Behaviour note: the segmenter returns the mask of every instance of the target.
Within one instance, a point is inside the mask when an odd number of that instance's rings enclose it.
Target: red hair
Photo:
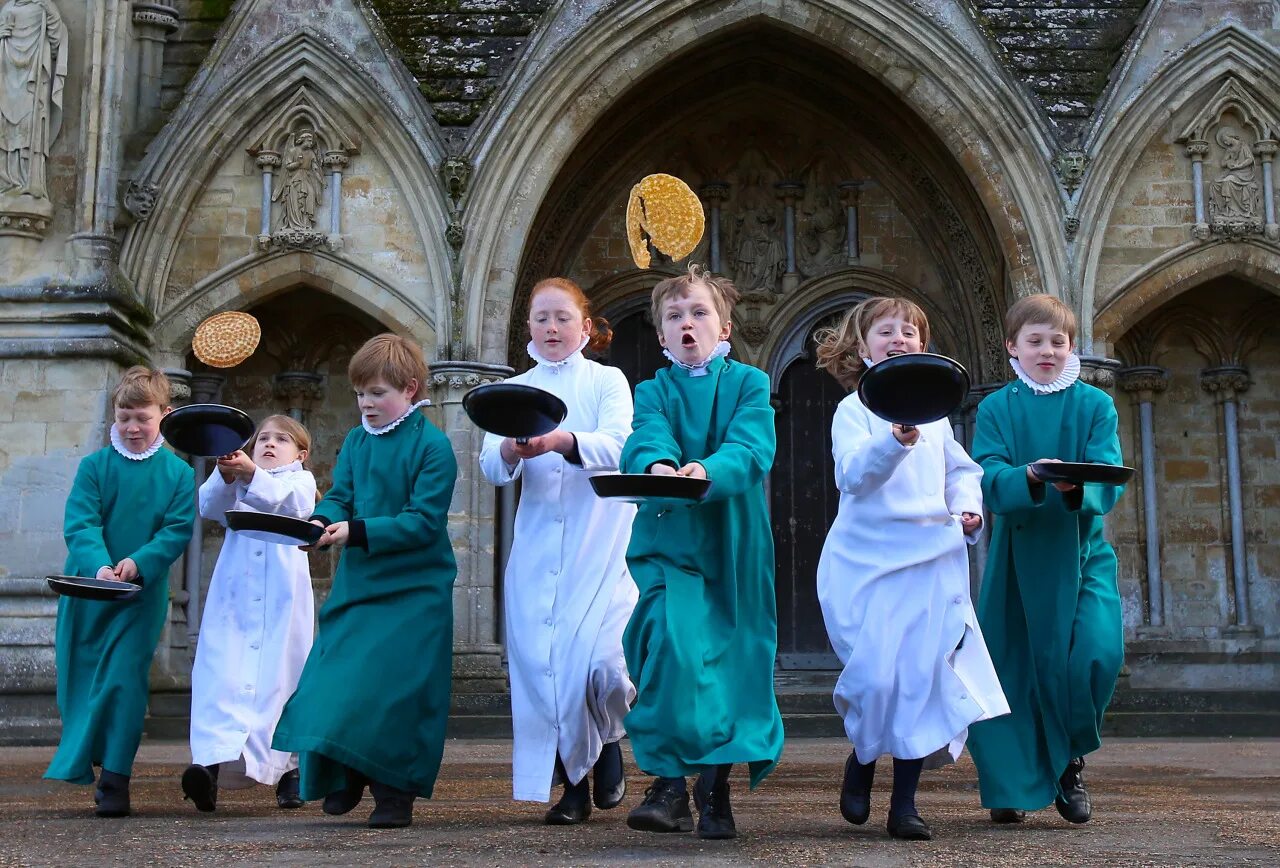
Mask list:
[[[590,302],[581,288],[572,280],[562,277],[551,277],[542,280],[535,284],[530,293],[529,300],[530,308],[540,292],[547,289],[558,289],[569,294],[584,320],[589,320],[591,324],[586,349],[595,353],[603,352],[612,342],[613,333],[607,320],[592,313]]]

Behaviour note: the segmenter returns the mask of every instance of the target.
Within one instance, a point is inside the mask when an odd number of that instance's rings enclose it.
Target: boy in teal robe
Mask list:
[[[781,754],[784,734],[772,683],[777,637],[773,542],[763,484],[775,458],[775,432],[767,375],[755,368],[726,359],[731,311],[738,294],[729,281],[708,276],[694,265],[687,275],[658,283],[651,302],[661,342],[673,365],[637,387],[633,431],[621,454],[620,471],[710,479],[706,500],[695,505],[643,504],[637,514],[626,559],[640,596],[623,637],[626,662],[639,694],[625,724],[639,768],[658,777],[627,821],[632,828],[663,833],[693,829],[685,776],[701,773],[693,795],[699,809],[698,834],[704,838],[728,838],[737,835],[729,801],[728,774],[732,763],[748,763],[753,789],[774,768]]]
[[[1108,394],[1078,380],[1079,360],[1072,354],[1076,318],[1063,303],[1045,294],[1017,301],[1006,317],[1007,346],[1018,378],[979,405],[972,456],[982,467],[984,501],[996,516],[978,607],[979,621],[1012,713],[971,726],[969,745],[979,771],[982,800],[995,822],[1019,822],[1025,813],[1053,802],[1064,819],[1081,824],[1091,817],[1091,803],[1083,782],[1084,755],[1099,748],[1101,722],[1123,663],[1122,613],[1117,584],[1117,559],[1104,534],[1103,518],[1120,498],[1121,486],[1043,482],[1030,465],[1042,460],[1122,464],[1114,404]]]
[[[192,468],[166,448],[159,432],[160,419],[169,411],[170,383],[163,373],[139,366],[128,370],[112,394],[115,421],[110,430],[111,445],[91,453],[81,460],[65,509],[64,534],[68,555],[64,570],[67,575],[134,582],[143,590],[124,601],[100,601],[60,596],[55,638],[58,707],[63,726],[59,746],[43,777],[81,784],[94,784],[94,765],[102,766],[95,797],[97,815],[118,818],[130,813],[129,784],[133,762],[141,739],[148,702],[149,670],[168,613],[170,565],[182,554],[190,538],[195,518],[195,486]]]
[[[329,597],[318,614],[319,631],[295,692],[286,705],[273,737],[274,749],[300,753],[300,794],[305,801],[323,797],[325,813],[343,815],[360,803],[367,784],[376,802],[368,824],[377,829],[410,825],[414,798],[431,796],[442,757],[451,690],[453,590],[457,569],[446,526],[458,467],[448,438],[418,411],[427,369],[418,345],[389,333],[371,339],[353,356],[348,371],[362,415],[362,425],[348,433],[339,453],[332,484],[311,519],[326,528],[316,545],[345,544]]]

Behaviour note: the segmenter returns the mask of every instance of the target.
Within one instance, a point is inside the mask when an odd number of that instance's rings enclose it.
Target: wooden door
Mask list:
[[[631,385],[633,393],[637,383],[653,377],[656,371],[668,364],[657,339],[656,331],[646,309],[628,314],[611,324],[614,333],[612,342],[600,359],[603,363],[617,367],[623,371]]]

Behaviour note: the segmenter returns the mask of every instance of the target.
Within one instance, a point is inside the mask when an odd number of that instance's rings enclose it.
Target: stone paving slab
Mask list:
[[[1085,826],[1068,826],[1051,807],[1018,826],[994,827],[979,806],[974,768],[967,755],[956,765],[924,775],[918,804],[936,834],[933,842],[908,843],[889,840],[883,828],[891,774],[882,760],[870,823],[857,828],[842,821],[835,802],[848,743],[838,739],[788,740],[782,765],[756,793],[747,793],[744,776],[734,775],[734,805],[741,836],[732,842],[702,842],[692,835],[639,834],[625,827],[625,808],[638,803],[647,780],[633,774],[623,809],[596,813],[582,827],[558,828],[541,825],[542,806],[509,801],[510,742],[450,740],[435,800],[418,802],[414,825],[406,830],[376,831],[365,828],[369,799],[345,818],[327,817],[315,802],[291,813],[278,810],[270,788],[220,792],[218,812],[203,816],[183,801],[177,779],[189,759],[183,743],[146,742],[135,768],[132,819],[106,820],[93,817],[91,789],[40,780],[50,748],[0,748],[0,866],[111,864],[181,866],[240,864],[305,865],[463,865],[467,866],[651,864],[845,866],[1280,866],[1280,739],[1202,740],[1111,740],[1090,760],[1086,775],[1094,799],[1095,819]]]

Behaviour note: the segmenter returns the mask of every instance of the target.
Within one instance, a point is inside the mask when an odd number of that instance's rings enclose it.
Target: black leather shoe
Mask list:
[[[664,833],[692,831],[694,826],[687,789],[679,785],[684,782],[677,778],[659,778],[646,790],[643,802],[628,814],[627,825],[634,830]]]
[[[129,793],[129,777],[102,769],[95,792],[96,815],[100,817],[112,818],[127,817],[131,812]]]
[[[1059,780],[1062,793],[1055,798],[1055,806],[1059,814],[1070,823],[1079,824],[1088,822],[1091,817],[1091,801],[1084,784],[1082,774],[1085,764],[1082,756],[1071,760]]]
[[[548,825],[574,825],[583,822],[590,816],[591,810],[590,785],[585,777],[576,786],[565,782],[564,791],[561,799],[546,812],[544,822]]]
[[[297,768],[283,774],[277,784],[276,791],[277,804],[280,809],[295,809],[304,806],[304,801],[300,796],[300,773]]]
[[[322,806],[324,813],[336,816],[346,814],[355,808],[361,801],[368,781],[363,775],[348,767],[346,771],[346,785],[341,789],[332,792],[325,796]]]
[[[191,764],[185,770],[181,779],[181,786],[184,793],[184,798],[191,800],[197,809],[202,812],[215,812],[218,786],[217,781],[217,766],[209,767],[197,764]]]
[[[901,816],[897,816],[890,812],[887,822],[887,831],[892,838],[907,840],[931,840],[932,836],[930,828],[918,814],[905,814]]]
[[[856,753],[852,752],[846,762],[840,797],[840,811],[845,820],[856,825],[865,824],[869,818],[871,791],[860,775],[860,767],[856,758]]]
[[[401,828],[409,826],[412,822],[413,804],[416,797],[413,793],[385,785],[371,780],[368,787],[375,800],[375,807],[368,820],[368,827],[373,828]]]
[[[626,792],[626,781],[620,742],[605,743],[593,768],[593,801],[596,808],[607,810],[616,807],[624,800]]]
[[[1024,822],[1026,816],[1026,812],[1022,810],[1007,808],[995,808],[990,810],[990,818],[993,823],[1002,824],[1012,824]]]
[[[697,836],[702,839],[715,840],[737,838],[737,833],[729,796],[729,784],[726,772],[717,785],[714,774],[702,773],[697,779],[693,792],[695,804],[699,811],[699,817],[697,825]]]

